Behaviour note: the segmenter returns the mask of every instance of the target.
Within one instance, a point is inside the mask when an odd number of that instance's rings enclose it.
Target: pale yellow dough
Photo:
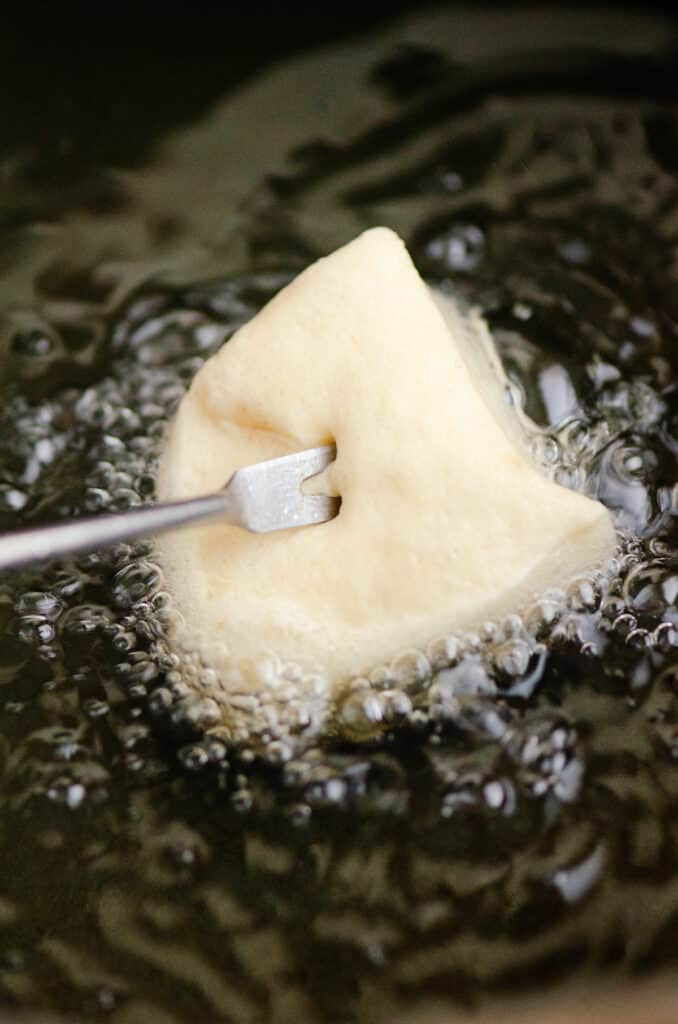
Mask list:
[[[309,668],[322,667],[332,683],[391,659],[405,648],[423,648],[435,635],[464,630],[524,607],[544,591],[604,562],[612,553],[616,535],[604,506],[552,483],[531,463],[489,370],[493,356],[453,307],[444,316],[395,233],[378,227],[303,271],[199,371],[171,426],[159,469],[159,497],[172,500],[218,489],[239,466],[336,440],[339,453],[328,480],[343,499],[341,513],[331,524],[258,536],[219,523],[170,534],[158,547],[172,591],[189,627],[201,636],[208,660],[223,671],[271,656]],[[264,686],[265,674],[230,674],[236,688]]]

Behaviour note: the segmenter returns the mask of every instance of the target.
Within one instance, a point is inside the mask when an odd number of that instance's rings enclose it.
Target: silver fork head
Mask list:
[[[241,525],[253,532],[260,533],[322,523],[332,519],[338,514],[342,498],[323,495],[305,495],[301,488],[304,481],[323,472],[336,457],[336,445],[326,445],[248,466],[237,470],[227,485],[228,491]]]

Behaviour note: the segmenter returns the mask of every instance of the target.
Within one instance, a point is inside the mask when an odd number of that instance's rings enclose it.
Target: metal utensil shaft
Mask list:
[[[17,568],[46,560],[84,552],[149,535],[159,533],[211,518],[224,518],[227,522],[233,501],[226,490],[214,494],[187,500],[144,507],[134,507],[125,512],[81,518],[73,521],[20,530],[0,537],[0,569]]]

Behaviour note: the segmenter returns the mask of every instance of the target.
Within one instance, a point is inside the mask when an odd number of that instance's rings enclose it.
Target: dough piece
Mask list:
[[[320,666],[332,683],[390,660],[405,648],[422,648],[437,635],[474,628],[486,620],[523,609],[544,591],[602,563],[613,551],[616,535],[604,506],[551,482],[532,464],[516,430],[508,429],[512,412],[498,402],[496,359],[484,325],[475,329],[447,302],[444,314],[419,276],[398,236],[386,228],[372,229],[302,273],[200,369],[171,426],[158,475],[159,498],[174,500],[218,489],[239,466],[336,440],[339,455],[325,480],[343,499],[340,515],[329,524],[257,536],[220,523],[178,531],[160,542],[160,554],[179,607],[216,668],[226,670],[272,656],[311,669]],[[245,683],[231,670],[235,688],[261,687],[262,672],[246,675]]]

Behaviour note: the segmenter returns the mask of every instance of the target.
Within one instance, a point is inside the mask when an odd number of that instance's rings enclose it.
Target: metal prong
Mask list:
[[[342,498],[337,496],[317,495],[309,495],[304,497],[303,504],[304,521],[309,524],[316,524],[329,521],[337,516],[340,510]]]
[[[296,459],[295,469],[300,475],[301,483],[323,472],[336,458],[337,451],[336,445],[333,444],[317,447],[290,457]]]

